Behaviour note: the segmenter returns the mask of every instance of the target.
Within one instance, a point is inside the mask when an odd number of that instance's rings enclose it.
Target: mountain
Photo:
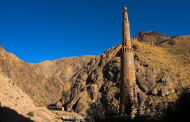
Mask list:
[[[119,52],[122,44],[119,45],[106,50],[105,52],[98,56],[87,56],[63,58],[51,61],[45,61],[35,64],[30,64],[17,58],[15,55],[7,52],[0,46],[0,68],[3,75],[12,79],[17,86],[18,86],[32,98],[36,106],[47,106],[51,104],[55,104],[58,106],[64,106],[66,111],[74,111],[83,114],[85,114],[89,104],[96,101],[102,102],[105,106],[112,105],[118,110],[119,98],[120,65],[120,56]],[[132,40],[132,46],[135,60],[136,76],[136,80],[138,87],[139,106],[143,113],[150,114],[154,113],[157,106],[163,107],[167,103],[176,99],[182,88],[189,85],[190,73],[189,69],[190,61],[189,57],[190,43],[190,36],[171,37],[154,31],[147,32],[139,32]],[[154,47],[152,44],[153,41]]]

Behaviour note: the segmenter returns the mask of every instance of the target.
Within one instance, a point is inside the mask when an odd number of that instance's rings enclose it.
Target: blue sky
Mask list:
[[[140,31],[144,32],[152,30],[158,32],[171,36],[190,35],[190,0],[0,0],[0,45],[8,51],[29,63],[37,63],[46,60],[52,60],[64,57],[88,55],[99,55],[107,49],[117,45],[122,42],[122,10],[125,5],[128,9],[131,33],[131,37],[133,37]]]

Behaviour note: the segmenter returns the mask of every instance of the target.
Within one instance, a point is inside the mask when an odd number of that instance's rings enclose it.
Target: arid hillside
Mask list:
[[[0,72],[0,100],[1,104],[0,113],[0,121],[3,122],[35,122],[33,121],[39,122],[43,121],[50,122],[54,122],[57,120],[58,122],[58,119],[56,119],[57,114],[54,114],[45,107],[36,107],[34,104],[32,99],[25,93],[9,78],[2,75],[2,72]]]
[[[118,45],[107,50],[99,56],[87,56],[63,58],[51,61],[46,61],[36,64],[29,64],[19,59],[14,55],[5,51],[1,46],[0,51],[0,68],[3,75],[9,78],[33,99],[35,105],[40,106],[46,106],[50,104],[55,104],[58,106],[64,106],[66,111],[74,111],[83,114],[85,114],[89,104],[96,101],[101,102],[106,106],[111,105],[118,110],[119,98],[120,64],[120,51],[121,45]],[[182,87],[188,86],[190,83],[190,74],[189,68],[190,62],[189,56],[190,44],[190,36],[171,37],[152,31],[147,32],[139,32],[132,41],[132,45],[134,54],[136,71],[136,80],[138,88],[138,94],[140,110],[144,113],[150,114],[154,113],[156,106],[164,106],[167,102],[175,100],[177,98],[177,94],[181,92]],[[155,45],[153,47],[152,43],[153,41]],[[118,41],[119,44],[121,41]]]
[[[33,99],[35,105],[40,106],[46,106],[50,104],[54,103],[59,100],[62,96],[62,93],[63,89],[68,89],[66,85],[71,77],[77,72],[81,70],[90,60],[93,56],[74,57],[68,58],[63,58],[53,61],[45,61],[38,64],[29,64],[24,61],[17,58],[14,54],[6,52],[1,46],[0,49],[0,68],[3,75],[13,80],[14,83],[16,84]]]

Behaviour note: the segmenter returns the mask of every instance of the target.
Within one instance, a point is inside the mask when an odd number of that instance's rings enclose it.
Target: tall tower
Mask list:
[[[137,96],[135,87],[136,85],[135,70],[134,61],[134,57],[132,52],[131,43],[130,32],[128,16],[127,8],[125,6],[123,9],[123,14],[122,33],[122,39],[121,58],[121,70],[120,74],[121,78],[120,85],[120,114],[127,113],[131,118],[132,119],[134,118],[136,113],[137,113]]]

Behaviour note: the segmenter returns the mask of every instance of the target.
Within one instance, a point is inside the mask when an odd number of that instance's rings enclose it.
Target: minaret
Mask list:
[[[120,85],[120,114],[127,113],[131,118],[132,119],[134,118],[136,113],[137,113],[137,96],[135,87],[136,85],[135,70],[134,61],[134,57],[132,52],[131,43],[130,32],[128,16],[127,8],[125,7],[123,8],[123,12],[122,35],[122,39],[121,58],[121,65],[120,80],[121,78]],[[127,108],[127,112],[126,110]]]

